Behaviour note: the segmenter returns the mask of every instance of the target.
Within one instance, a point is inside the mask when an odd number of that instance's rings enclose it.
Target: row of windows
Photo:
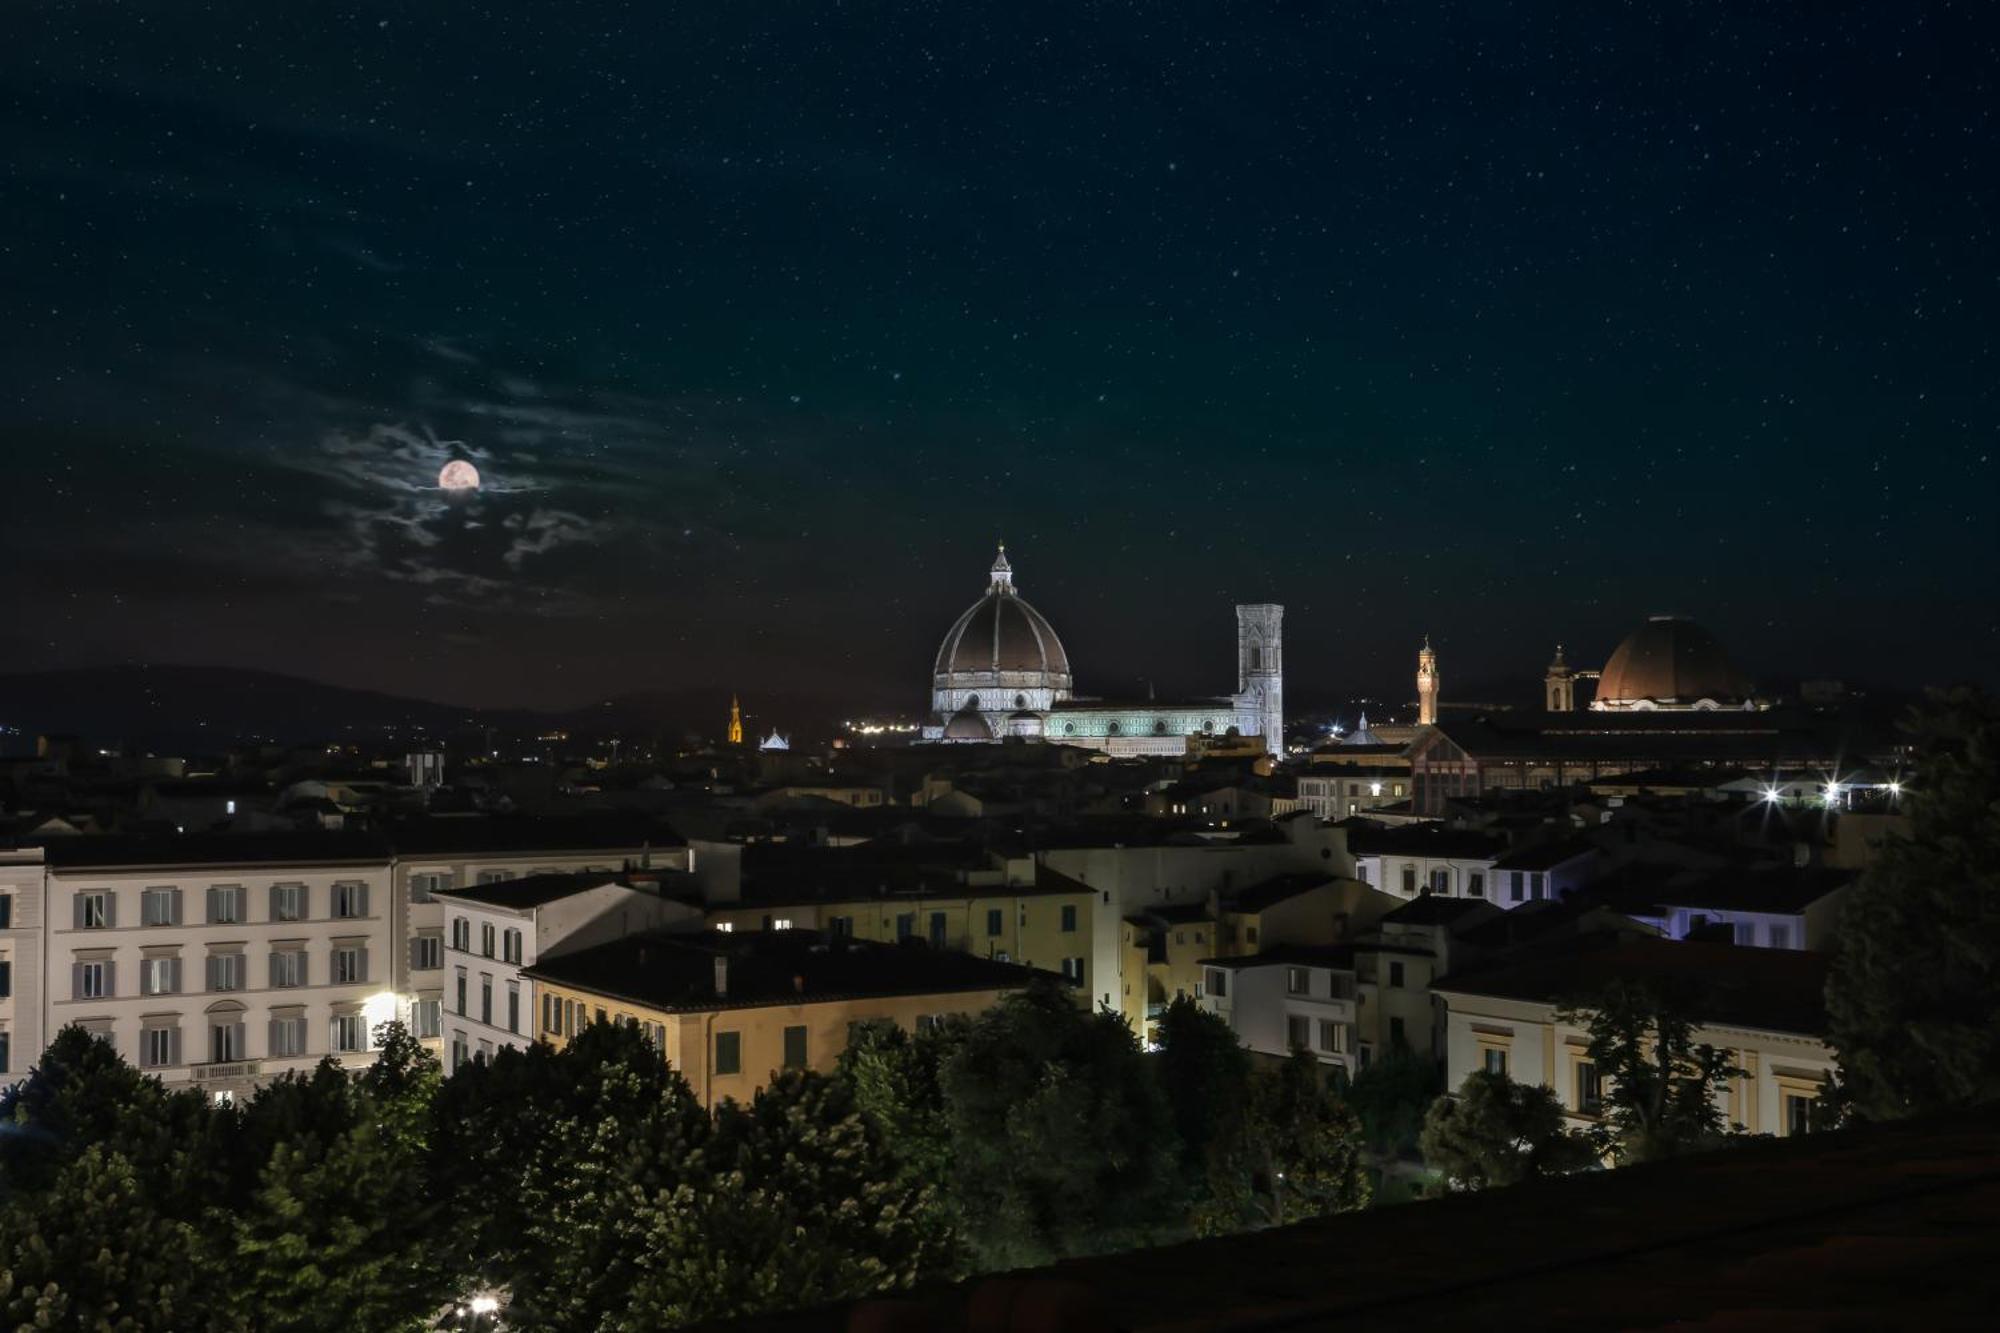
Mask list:
[[[181,926],[184,922],[184,891],[176,887],[152,887],[139,890],[139,924],[144,927]],[[120,894],[117,890],[103,889],[76,893],[73,903],[73,926],[79,930],[116,929]],[[205,890],[204,921],[211,925],[248,923],[250,892],[242,885],[216,885]],[[277,922],[312,920],[312,889],[304,883],[271,885],[266,900],[267,920]],[[364,883],[341,883],[331,886],[327,906],[330,919],[359,919],[369,916],[370,886]]]
[[[522,1033],[521,999],[519,982],[508,980],[505,991],[505,1027],[509,1032]],[[481,973],[479,981],[478,1020],[489,1026],[499,1026],[495,1021],[494,987],[492,974]],[[466,969],[458,968],[455,981],[455,1012],[462,1017],[473,1017],[470,1006],[470,979]]]
[[[1317,1046],[1312,1041],[1314,1020],[1304,1015],[1287,1015],[1287,1045],[1292,1050],[1315,1050],[1331,1054],[1348,1054],[1351,1046],[1350,1025],[1327,1019],[1317,1020]]]
[[[209,1063],[233,1063],[252,1059],[247,1038],[248,1028],[240,1011],[211,1015],[206,1025],[205,1042],[197,1051]],[[156,1069],[181,1065],[186,1061],[181,1027],[176,1023],[147,1023],[140,1035],[138,1062],[141,1068]],[[265,1058],[286,1058],[310,1055],[307,1019],[302,1015],[271,1016],[265,1027]],[[329,1020],[326,1052],[355,1053],[372,1049],[366,1018],[359,1013],[336,1015]]]
[[[496,957],[496,943],[502,961],[518,964],[523,962],[524,934],[517,928],[498,929],[492,922],[480,924],[480,955],[489,958]],[[455,915],[450,922],[452,948],[458,952],[472,953],[472,924],[469,918]]]
[[[72,994],[76,999],[114,998],[119,994],[116,959],[78,959],[73,963]],[[184,962],[177,954],[140,960],[138,995],[149,996],[185,993]],[[250,988],[247,955],[237,951],[209,953],[205,960],[203,989],[210,992],[233,992]],[[303,948],[274,949],[268,955],[266,971],[267,986],[278,990],[313,985],[310,954]],[[365,945],[336,945],[328,954],[327,985],[356,985],[369,981],[369,952]]]

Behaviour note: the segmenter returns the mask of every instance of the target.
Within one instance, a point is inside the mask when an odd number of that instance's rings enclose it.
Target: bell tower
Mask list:
[[[1284,725],[1282,701],[1282,604],[1243,604],[1237,606],[1239,675],[1238,706],[1258,712],[1259,728],[1268,754],[1282,755],[1284,744]]]
[[[744,737],[739,701],[737,697],[732,695],[729,722],[727,732],[727,742],[732,745],[742,745]]]
[[[1426,635],[1418,656],[1417,684],[1420,725],[1434,725],[1437,720],[1437,706],[1440,682],[1436,655]]]
[[[1565,659],[1562,646],[1558,644],[1552,661],[1545,677],[1545,707],[1548,712],[1566,712],[1575,710],[1574,691],[1575,676]]]

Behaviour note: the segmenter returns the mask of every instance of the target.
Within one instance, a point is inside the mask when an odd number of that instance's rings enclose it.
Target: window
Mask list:
[[[115,924],[115,897],[109,890],[78,894],[75,900],[75,928],[84,930],[109,929]]]
[[[208,989],[213,992],[233,992],[243,989],[245,982],[244,955],[233,953],[211,953],[207,960],[207,975]]]
[[[116,981],[114,974],[114,963],[108,959],[95,959],[89,963],[77,963],[76,974],[69,987],[79,999],[103,999],[114,992]]]
[[[142,891],[141,900],[142,912],[141,923],[145,926],[168,926],[180,924],[180,890],[172,888],[149,888]]]
[[[1068,980],[1081,985],[1084,979],[1084,957],[1078,956],[1061,959],[1059,964],[1062,975]]]
[[[932,947],[942,949],[947,945],[947,914],[943,912],[931,912],[929,920],[928,940]]]
[[[244,1027],[237,1012],[223,1015],[212,1015],[210,1023],[210,1061],[215,1064],[239,1061],[245,1058]]]
[[[1812,1099],[1804,1095],[1789,1092],[1784,1095],[1784,1132],[1786,1136],[1796,1136],[1808,1133],[1811,1128]]]
[[[1508,873],[1509,885],[1509,902],[1518,903],[1524,901],[1524,876],[1522,872],[1512,871]]]
[[[493,1021],[493,980],[490,974],[482,973],[480,978],[481,1004],[480,1016],[482,1023],[490,1026]]]
[[[1771,922],[1767,927],[1767,943],[1769,947],[1777,949],[1788,949],[1792,948],[1790,925]]]
[[[332,953],[332,983],[336,985],[358,984],[367,981],[366,947],[357,945],[337,946]]]
[[[503,870],[488,870],[478,872],[475,877],[475,883],[479,885],[490,885],[505,882],[512,878],[511,872]]]
[[[794,923],[791,918],[778,917],[771,920],[770,928],[776,930],[788,930],[793,929]]]
[[[1483,1067],[1488,1074],[1507,1075],[1507,1050],[1495,1047],[1487,1047],[1483,1054]]]
[[[1542,872],[1533,872],[1529,875],[1530,880],[1531,896],[1538,900],[1547,897],[1545,885],[1546,875]]]
[[[1732,924],[1732,939],[1734,944],[1747,946],[1755,944],[1755,928],[1754,923],[1738,921]]]
[[[986,914],[986,933],[988,937],[999,937],[1003,932],[1004,915],[1002,909],[989,909]]]
[[[459,916],[453,917],[450,924],[452,947],[455,951],[470,952],[470,924],[468,919]]]
[[[509,928],[504,932],[502,940],[502,953],[503,961],[518,964],[523,961],[523,932],[516,928]]]
[[[1485,875],[1483,871],[1469,871],[1468,875],[1466,892],[1468,897],[1481,898],[1485,897]]]
[[[1217,998],[1226,998],[1228,994],[1228,973],[1221,969],[1208,969],[1207,974],[1207,988],[1210,995]]]
[[[274,1058],[303,1056],[306,1052],[306,1020],[302,1013],[271,1018],[269,1025],[269,1055]]]
[[[411,942],[411,969],[415,971],[436,970],[442,968],[442,938],[436,935],[422,935],[414,938]]]
[[[1587,1115],[1595,1115],[1600,1111],[1602,1104],[1601,1078],[1597,1066],[1592,1061],[1577,1061],[1575,1074],[1576,1088],[1575,1101],[1578,1111]]]
[[[454,1073],[470,1061],[470,1047],[463,1032],[454,1032],[451,1041],[451,1068]]]
[[[11,997],[12,993],[11,982],[11,961],[0,957],[0,999]]]
[[[149,996],[178,994],[180,990],[180,960],[176,957],[159,957],[143,959],[140,966],[141,994]]]
[[[1330,1020],[1321,1019],[1318,1024],[1319,1036],[1319,1047],[1324,1053],[1345,1054],[1347,1049],[1347,1025]]]
[[[715,1041],[715,1074],[720,1075],[735,1075],[741,1073],[741,1034],[737,1032],[716,1032]]]
[[[1401,870],[1401,877],[1402,891],[1405,896],[1416,896],[1416,866],[1406,863]]]
[[[140,1064],[142,1068],[158,1068],[178,1064],[179,1033],[176,1027],[146,1027],[141,1033]]]
[[[495,954],[496,929],[492,923],[481,923],[481,955],[487,958],[493,958]]]
[[[853,916],[833,916],[827,919],[827,927],[830,934],[835,937],[842,938],[851,937],[853,933]]]
[[[440,890],[447,889],[451,886],[451,875],[447,872],[428,872],[415,874],[410,877],[410,899],[412,903],[427,903],[433,901],[433,894]]]
[[[901,941],[912,937],[915,932],[915,913],[898,913],[895,920],[897,941]]]
[[[1310,1021],[1307,1017],[1299,1015],[1287,1015],[1287,1047],[1294,1051],[1308,1048],[1310,1040]]]
[[[1408,1044],[1406,1035],[1404,1018],[1399,1017],[1391,1017],[1389,1021],[1390,1033],[1390,1040],[1392,1047],[1398,1050],[1406,1049]]]
[[[273,921],[296,921],[305,919],[307,912],[307,890],[304,884],[281,884],[272,886],[270,916]]]
[[[1075,905],[1066,905],[1061,908],[1060,931],[1072,933],[1076,931],[1078,926],[1078,912]]]
[[[212,886],[207,893],[207,921],[212,924],[238,924],[245,920],[245,890],[240,886]]]
[[[1439,896],[1449,896],[1451,891],[1451,871],[1447,868],[1434,868],[1430,875],[1430,892]]]
[[[332,916],[338,919],[353,919],[366,917],[368,913],[368,885],[358,883],[346,883],[333,886],[333,903]],[[364,1047],[340,1049],[366,1049]]]
[[[13,894],[0,894],[0,930],[11,929],[13,924]],[[4,1072],[4,1066],[0,1066],[0,1072]]]
[[[801,1024],[785,1027],[783,1034],[783,1067],[787,1069],[803,1069],[807,1067],[807,1028]]]
[[[361,1052],[368,1049],[368,1036],[365,1017],[360,1014],[336,1015],[332,1021],[332,1049],[337,1052]]]
[[[466,969],[459,967],[456,971],[456,1012],[461,1016],[465,1016],[468,1011],[468,975]]]
[[[1287,967],[1286,972],[1287,993],[1291,995],[1308,995],[1310,991],[1310,974],[1308,969],[1301,967]]]
[[[1400,988],[1404,986],[1405,973],[1403,961],[1390,961],[1388,969],[1389,976],[1388,985],[1393,988]]]
[[[270,984],[273,988],[295,988],[307,984],[307,956],[303,948],[291,947],[272,951],[269,968]]]
[[[507,1030],[518,1034],[521,1030],[521,999],[519,983],[510,981],[507,985]]]
[[[730,933],[734,931],[734,922],[725,920],[715,922],[715,929],[722,933]]]
[[[419,999],[412,1007],[412,1027],[414,1035],[420,1038],[437,1038],[441,1032],[441,1002],[437,999]]]

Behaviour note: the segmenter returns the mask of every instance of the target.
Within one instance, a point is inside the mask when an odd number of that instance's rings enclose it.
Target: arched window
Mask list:
[[[1159,720],[1154,723],[1153,731],[1155,735],[1166,735],[1168,732],[1168,723],[1164,720]]]
[[[1120,724],[1115,720],[1108,723],[1106,734],[1110,736],[1117,736],[1122,734]]]
[[[1250,648],[1250,670],[1261,670],[1262,660],[1261,647],[1254,645]]]
[[[1025,709],[1028,705],[1028,700],[1024,693],[1017,693],[1014,702],[1014,706],[1018,709]]]
[[[978,695],[974,694],[968,696],[963,706],[966,709],[977,710],[980,706],[980,701]]]

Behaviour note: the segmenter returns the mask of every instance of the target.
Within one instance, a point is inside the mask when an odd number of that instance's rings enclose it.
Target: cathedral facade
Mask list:
[[[1123,756],[1182,754],[1190,737],[1239,735],[1261,737],[1268,752],[1282,753],[1282,605],[1254,604],[1237,606],[1238,691],[1232,695],[1176,701],[1117,702],[1075,695],[1070,661],[1051,625],[1018,593],[1003,545],[991,569],[986,593],[960,616],[943,639],[933,667],[931,716],[921,735],[926,742],[985,743],[1012,738],[1077,745]]]

